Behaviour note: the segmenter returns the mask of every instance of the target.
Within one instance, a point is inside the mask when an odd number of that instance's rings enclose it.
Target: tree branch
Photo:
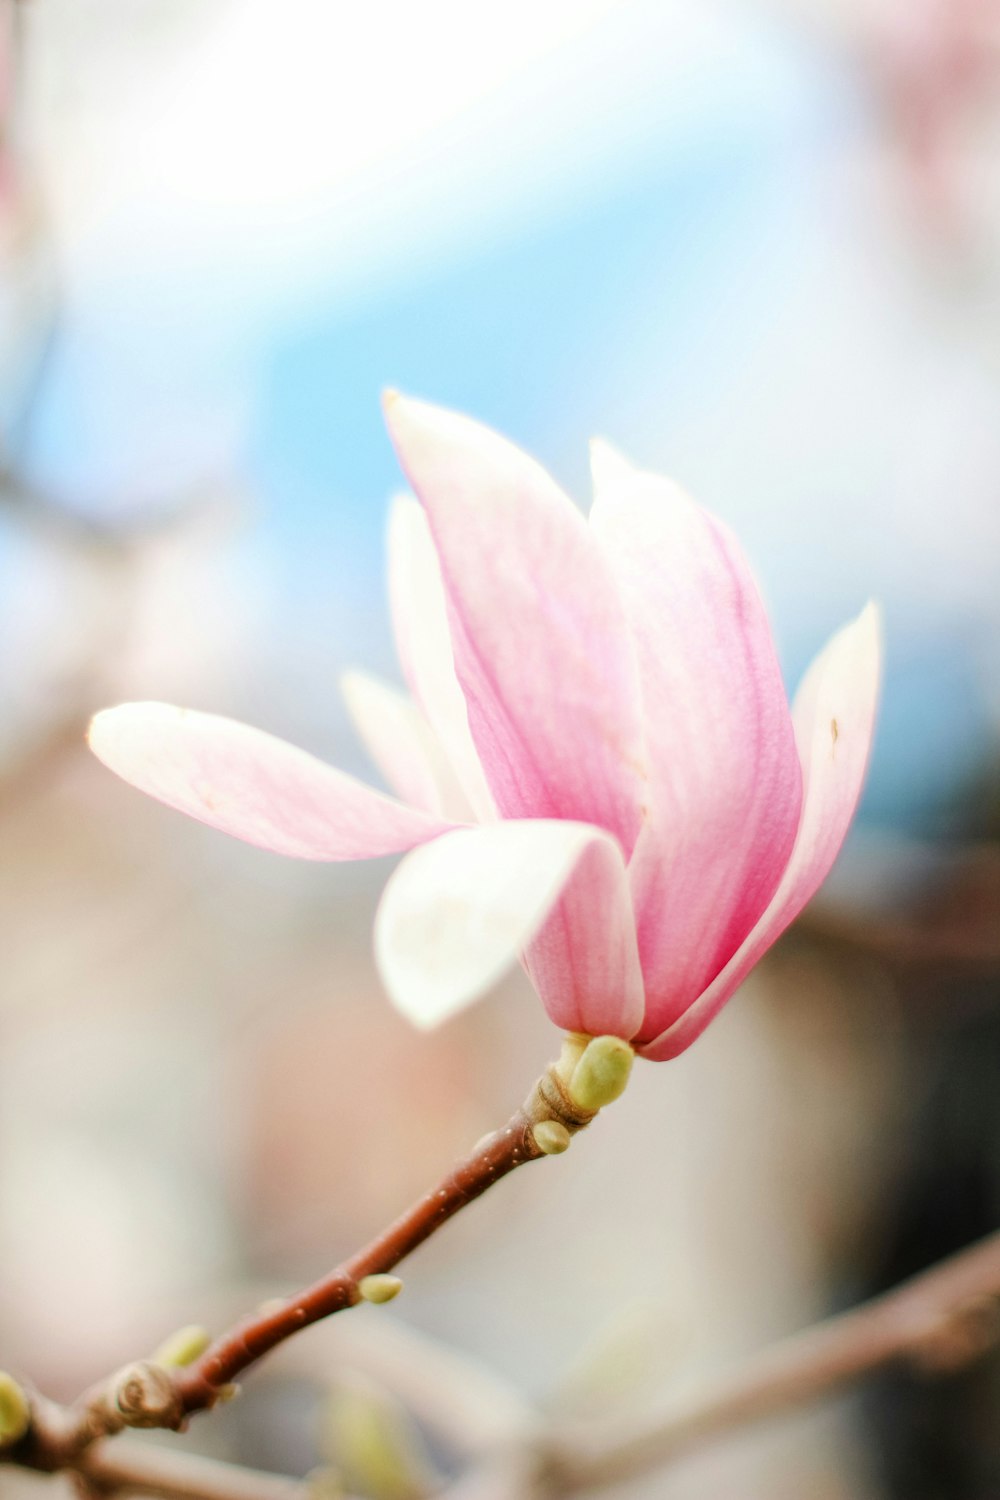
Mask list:
[[[123,1440],[118,1442],[97,1444],[81,1456],[75,1472],[81,1475],[98,1495],[115,1496],[140,1495],[156,1500],[307,1500],[307,1483],[181,1452],[175,1452],[135,1441]]]
[[[886,1294],[775,1344],[705,1389],[609,1430],[565,1429],[548,1449],[556,1494],[600,1487],[664,1462],[715,1437],[796,1408],[887,1365],[909,1362],[926,1373],[951,1373],[988,1351],[1000,1340],[1000,1233],[995,1234]]]
[[[222,1335],[193,1364],[176,1372],[173,1383],[178,1405],[178,1423],[196,1411],[211,1407],[230,1384],[252,1363],[301,1329],[363,1300],[362,1282],[369,1277],[387,1273],[460,1210],[517,1167],[548,1154],[534,1132],[541,1123],[552,1122],[566,1132],[565,1139],[587,1125],[597,1112],[575,1105],[557,1063],[542,1076],[523,1105],[502,1128],[486,1137],[434,1188],[354,1256],[313,1285],[274,1307],[269,1305]]]

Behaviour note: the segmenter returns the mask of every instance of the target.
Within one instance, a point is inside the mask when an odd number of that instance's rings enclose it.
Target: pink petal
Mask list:
[[[386,403],[388,425],[405,469],[428,514],[445,581],[456,670],[468,705],[469,725],[502,817],[542,816],[592,822],[613,832],[630,853],[641,822],[642,764],[638,687],[620,599],[600,549],[581,515],[543,469],[507,441],[472,420],[396,396]]]
[[[432,1026],[488,991],[526,948],[564,891],[565,946],[573,946],[572,962],[564,958],[563,933],[542,943],[538,960],[557,1023],[575,1029],[621,1029],[630,1035],[641,1015],[641,981],[621,854],[616,842],[603,831],[587,825],[552,821],[514,821],[450,833],[418,850],[403,861],[388,882],[375,923],[376,958],[388,991],[397,1007],[419,1026]]]
[[[376,764],[390,787],[405,803],[456,822],[468,823],[476,821],[438,740],[420,710],[408,695],[392,685],[360,671],[353,671],[343,675],[341,687],[350,716]]]
[[[596,445],[592,526],[610,561],[625,602],[639,665],[649,774],[649,816],[629,867],[648,1002],[643,1035],[653,1036],[676,1018],[714,977],[763,912],[788,861],[801,809],[801,778],[791,721],[767,616],[743,554],[729,530],[668,481],[636,471],[602,445]]]
[[[458,782],[477,817],[486,821],[495,817],[495,807],[469,727],[467,705],[456,675],[441,571],[426,515],[418,503],[409,496],[397,496],[392,505],[388,535],[390,601],[400,663],[410,689],[443,749]]]
[[[224,718],[157,703],[133,703],[99,713],[90,724],[89,743],[98,758],[125,780],[168,805],[218,829],[273,852],[313,860],[352,860],[403,851],[454,826],[445,820],[408,808],[273,736]]]
[[[644,1022],[644,990],[630,889],[619,845],[607,838],[591,843],[580,856],[558,902],[524,955],[524,963],[551,1020],[562,1029],[593,1035],[614,1034],[631,1040]]]
[[[880,620],[876,606],[869,604],[859,617],[837,633],[812,664],[796,697],[793,714],[804,776],[804,796],[801,823],[788,866],[768,908],[734,956],[688,1012],[643,1049],[645,1057],[666,1061],[686,1049],[704,1030],[752,968],[809,901],[827,875],[841,847],[859,799],[873,737],[881,664]]]

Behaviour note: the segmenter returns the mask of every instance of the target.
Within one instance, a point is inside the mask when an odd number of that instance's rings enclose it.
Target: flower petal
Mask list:
[[[454,826],[447,821],[404,806],[282,740],[229,719],[157,703],[132,703],[98,713],[89,730],[90,747],[102,762],[127,781],[161,801],[213,827],[273,852],[313,860],[352,860],[403,851]]]
[[[406,803],[455,822],[468,823],[476,821],[438,740],[420,710],[408,695],[391,684],[361,671],[350,671],[342,677],[341,686],[347,708],[358,732],[390,787]]]
[[[445,582],[456,671],[468,706],[469,726],[502,817],[549,817],[589,821],[612,831],[630,853],[641,822],[642,762],[638,685],[620,599],[600,549],[579,512],[540,465],[502,438],[470,419],[396,396],[386,402],[388,425],[404,467],[428,515]]]
[[[598,1030],[614,1019],[633,1031],[641,1013],[641,983],[621,854],[616,842],[601,829],[576,823],[539,820],[506,822],[448,834],[405,858],[389,880],[375,921],[375,956],[388,991],[397,1007],[418,1026],[432,1026],[485,993],[516,960],[564,892],[564,931],[542,942],[537,963],[558,1014],[556,1023],[582,1029],[593,1020]],[[574,945],[572,963],[565,958],[563,940]],[[580,985],[574,1007],[571,985]]]
[[[802,910],[824,880],[839,852],[859,799],[873,736],[881,666],[880,618],[877,608],[870,603],[856,620],[839,630],[812,664],[796,697],[793,715],[804,775],[804,796],[801,823],[789,863],[771,903],[741,947],[687,1013],[643,1049],[644,1055],[658,1061],[674,1057],[691,1045],[719,1011],[758,960]]]
[[[606,837],[592,843],[582,852],[559,900],[524,954],[524,963],[551,1020],[562,1029],[593,1035],[616,1035],[630,1040],[642,1026],[645,1001],[634,914],[625,865],[618,843]]]
[[[649,816],[629,868],[647,993],[646,1037],[666,1028],[712,980],[767,906],[790,855],[801,808],[801,776],[789,711],[766,613],[741,549],[727,528],[669,482],[638,471],[600,444],[595,453],[596,499],[590,522],[608,557],[625,601],[639,666],[649,775]]]
[[[412,693],[437,737],[463,791],[477,817],[485,821],[495,818],[495,807],[469,727],[467,707],[456,673],[440,566],[427,518],[417,501],[406,495],[396,497],[391,508],[388,536],[390,602],[400,663]]]

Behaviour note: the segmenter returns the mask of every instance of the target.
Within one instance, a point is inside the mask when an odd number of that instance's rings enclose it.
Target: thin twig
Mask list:
[[[196,1362],[175,1374],[178,1422],[193,1412],[213,1406],[221,1394],[245,1369],[277,1345],[309,1325],[363,1300],[359,1284],[367,1277],[388,1272],[426,1240],[451,1217],[516,1168],[545,1154],[535,1139],[534,1128],[542,1121],[555,1121],[572,1134],[587,1125],[595,1113],[574,1106],[555,1065],[538,1082],[526,1102],[501,1129],[487,1136],[436,1186],[364,1248],[317,1283],[274,1307],[266,1307],[218,1338]]]
[[[709,1387],[609,1430],[566,1428],[550,1449],[554,1491],[562,1494],[600,1487],[664,1462],[712,1438],[799,1407],[887,1365],[908,1362],[927,1373],[951,1373],[988,1351],[1000,1340],[1000,1233],[996,1233],[890,1292],[770,1347]]]
[[[306,1500],[308,1486],[303,1482],[185,1453],[125,1440],[98,1444],[82,1455],[77,1470],[98,1494],[109,1496],[142,1495],[157,1500]]]

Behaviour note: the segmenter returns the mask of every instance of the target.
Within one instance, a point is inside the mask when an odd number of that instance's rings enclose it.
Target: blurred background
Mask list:
[[[586,505],[588,437],[602,433],[647,467],[671,474],[738,529],[768,595],[790,687],[831,631],[873,595],[884,605],[889,662],[876,752],[861,818],[828,888],[701,1042],[674,1065],[639,1067],[628,1099],[562,1161],[506,1184],[413,1260],[404,1300],[304,1336],[192,1439],[207,1451],[294,1474],[349,1457],[337,1413],[362,1390],[414,1405],[434,1462],[448,1471],[462,1459],[452,1397],[476,1384],[441,1344],[480,1364],[484,1412],[528,1400],[588,1417],[681,1389],[769,1340],[889,1284],[998,1225],[1000,1186],[1000,2],[986,0],[509,0],[507,4],[218,0],[0,0],[0,1362],[64,1396],[193,1319],[218,1327],[257,1298],[289,1291],[352,1249],[517,1103],[554,1046],[528,985],[517,981],[434,1036],[416,1036],[390,1011],[369,960],[371,917],[389,862],[339,868],[288,862],[229,841],[140,798],[90,761],[81,736],[91,711],[131,697],[167,699],[246,718],[368,777],[337,690],[351,664],[396,676],[383,587],[383,524],[399,475],[380,420],[379,391],[389,384],[486,419],[534,453]],[[1000,1361],[945,1384],[885,1378],[844,1400],[731,1440],[621,1488],[633,1496],[992,1500],[1000,1490]],[[38,1494],[40,1482],[3,1475],[4,1494]]]

